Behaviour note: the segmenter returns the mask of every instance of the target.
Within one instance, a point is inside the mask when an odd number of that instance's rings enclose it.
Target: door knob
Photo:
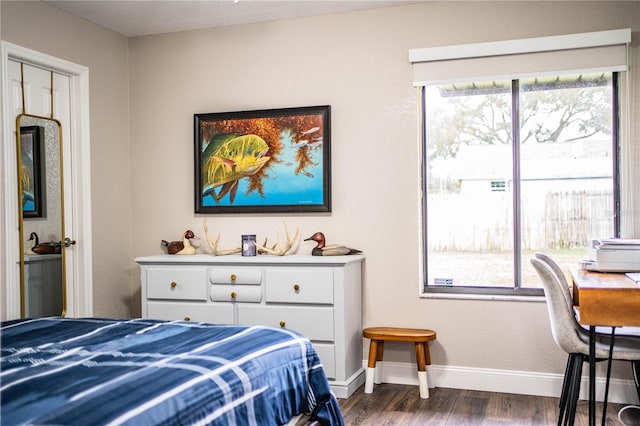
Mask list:
[[[64,247],[69,247],[76,244],[76,241],[74,240],[72,240],[68,237],[66,237],[63,243]]]

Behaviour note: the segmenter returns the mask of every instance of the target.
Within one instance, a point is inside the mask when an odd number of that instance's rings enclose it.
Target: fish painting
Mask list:
[[[266,155],[269,149],[267,143],[260,137],[254,134],[244,135],[230,133],[215,135],[204,149],[202,156],[202,197],[210,195],[218,204],[228,193],[230,204],[234,202],[238,186],[238,181],[243,178],[251,176],[258,172],[271,158]],[[220,188],[217,193],[216,188]]]
[[[313,128],[301,132],[301,135],[305,135],[317,132],[319,129],[320,131],[320,127],[311,127]]]

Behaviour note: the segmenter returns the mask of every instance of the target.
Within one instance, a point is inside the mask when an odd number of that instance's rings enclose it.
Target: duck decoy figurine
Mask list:
[[[189,240],[194,239],[199,239],[195,235],[192,230],[188,230],[184,232],[183,241],[173,241],[169,242],[165,240],[161,240],[162,244],[167,247],[167,254],[195,254],[196,249],[191,245]]]
[[[322,232],[316,232],[310,237],[303,241],[316,241],[317,245],[312,250],[312,256],[331,256],[346,255],[357,254],[362,253],[362,251],[337,244],[330,245],[326,245],[325,237]]]
[[[29,252],[42,255],[47,254],[61,254],[61,244],[57,242],[51,242],[39,243],[39,238],[36,232],[31,232],[30,236],[28,241],[34,241],[33,246],[29,250]]]

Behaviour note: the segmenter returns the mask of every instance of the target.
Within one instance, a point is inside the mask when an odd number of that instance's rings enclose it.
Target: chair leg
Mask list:
[[[560,399],[559,405],[558,426],[561,426],[563,422],[567,406],[569,389],[571,385],[572,373],[576,359],[576,356],[573,354],[569,354],[567,360],[562,389]]]
[[[564,423],[566,425],[573,426],[575,421],[575,417],[577,402],[579,398],[581,383],[583,363],[586,358],[580,354],[571,354],[575,357],[573,369],[571,373],[571,383],[568,395],[568,401],[567,410]]]
[[[611,331],[610,340],[609,354],[608,358],[606,378],[605,393],[603,404],[603,409],[602,414],[603,422],[606,418],[606,414],[607,408],[610,379],[612,360],[612,356],[614,344],[615,334],[615,328],[617,327],[612,327]]]
[[[640,361],[634,361],[633,360],[632,365],[633,376],[637,394],[640,401]]]

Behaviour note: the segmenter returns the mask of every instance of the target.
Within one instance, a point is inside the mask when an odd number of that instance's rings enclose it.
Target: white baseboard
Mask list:
[[[559,397],[562,389],[563,379],[563,374],[557,374],[522,371],[434,365],[429,365],[427,369],[427,379],[429,388],[438,387],[521,394],[541,396]],[[415,364],[382,361],[382,383],[388,383],[414,385],[418,386],[418,376]],[[638,398],[633,380],[611,379],[610,384],[608,401],[613,403],[628,404],[638,404]],[[600,402],[604,399],[605,377],[597,377],[596,382],[596,397]],[[582,381],[580,399],[588,399],[588,376],[583,376]],[[366,359],[362,365],[366,367]]]
[[[365,367],[358,370],[344,382],[341,381],[329,380],[330,386],[332,391],[337,398],[347,398],[357,390],[361,386],[365,383]],[[416,375],[416,381],[417,379],[417,373]]]

